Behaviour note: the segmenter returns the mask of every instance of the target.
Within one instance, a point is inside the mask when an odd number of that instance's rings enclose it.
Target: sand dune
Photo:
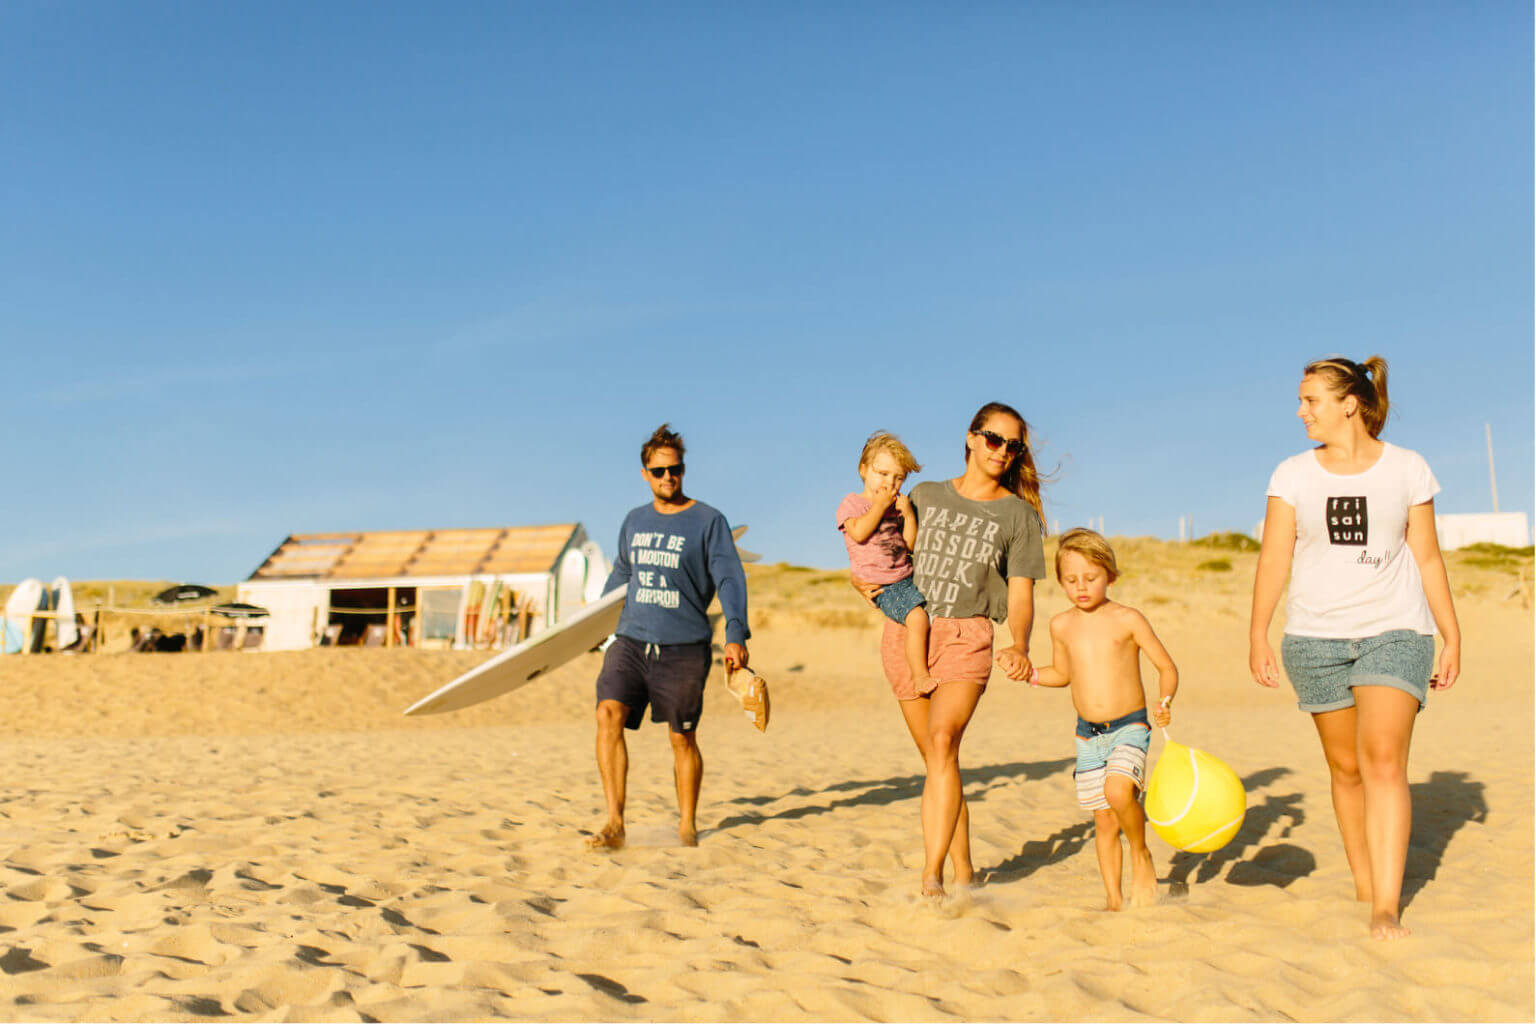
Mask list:
[[[1089,823],[1074,806],[1068,697],[994,680],[965,744],[966,784],[983,887],[933,909],[917,899],[919,762],[876,668],[874,620],[833,573],[755,573],[755,659],[775,689],[774,725],[759,736],[713,681],[701,739],[707,763],[699,848],[677,847],[669,751],[660,726],[631,738],[630,846],[613,855],[587,852],[579,840],[601,812],[590,725],[593,655],[514,695],[451,716],[403,720],[400,710],[484,654],[376,650],[10,658],[0,663],[6,781],[0,799],[0,999],[6,1019],[468,1020],[473,1019],[755,1020],[1140,1019],[1228,1020],[1529,1019],[1534,1015],[1531,611],[1493,591],[1460,594],[1468,651],[1465,679],[1421,717],[1410,772],[1417,815],[1404,919],[1415,935],[1394,945],[1369,941],[1333,824],[1325,772],[1310,724],[1285,693],[1266,693],[1244,680],[1242,572],[1210,580],[1168,567],[1185,585],[1132,577],[1122,596],[1147,608],[1185,675],[1173,736],[1226,758],[1249,787],[1249,817],[1234,843],[1210,856],[1180,854],[1153,840],[1164,896],[1156,908],[1104,914]],[[1060,605],[1045,587],[1042,612]]]

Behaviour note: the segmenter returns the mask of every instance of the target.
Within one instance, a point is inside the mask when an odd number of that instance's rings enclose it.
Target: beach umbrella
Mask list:
[[[249,603],[237,602],[231,602],[213,606],[209,611],[231,618],[258,618],[267,617],[270,612],[266,609]]]
[[[155,595],[152,600],[158,604],[171,605],[201,600],[217,596],[217,590],[203,585],[184,583],[170,587]]]

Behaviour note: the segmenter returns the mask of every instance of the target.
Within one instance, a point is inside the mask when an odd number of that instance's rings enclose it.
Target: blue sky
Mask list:
[[[0,6],[0,316],[12,485],[0,512],[0,577],[241,579],[289,533],[582,521],[610,554],[623,511],[645,499],[637,446],[664,419],[688,438],[689,492],[721,508],[769,560],[835,567],[845,560],[832,520],[868,432],[885,427],[907,438],[931,478],[956,475],[969,416],[993,398],[1022,409],[1038,438],[1049,519],[1068,527],[1102,515],[1110,534],[1173,537],[1184,514],[1199,532],[1253,528],[1274,463],[1307,445],[1293,408],[1299,368],[1323,354],[1387,356],[1395,414],[1384,436],[1425,453],[1442,484],[1441,511],[1490,510],[1483,423],[1493,426],[1502,510],[1533,511],[1532,20],[1529,4],[1102,4],[88,3],[12,1]]]

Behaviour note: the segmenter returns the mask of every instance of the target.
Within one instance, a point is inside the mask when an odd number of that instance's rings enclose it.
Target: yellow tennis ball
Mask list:
[[[1246,795],[1241,781],[1231,768],[1215,756],[1168,740],[1146,786],[1144,808],[1147,819],[1159,836],[1173,847],[1190,852],[1211,852],[1227,844],[1241,827],[1246,813]]]

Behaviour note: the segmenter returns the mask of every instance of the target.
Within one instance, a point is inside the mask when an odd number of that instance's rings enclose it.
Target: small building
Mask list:
[[[544,629],[599,595],[610,569],[606,559],[579,522],[557,525],[473,529],[330,533],[291,535],[237,588],[237,600],[264,607],[269,613],[261,646],[265,650],[290,650],[322,645],[409,646],[446,648],[503,647]]]
[[[1522,512],[1508,513],[1485,513],[1479,514],[1453,513],[1436,515],[1436,529],[1441,549],[1451,550],[1477,543],[1491,543],[1514,548],[1527,547],[1531,542],[1526,514]]]

